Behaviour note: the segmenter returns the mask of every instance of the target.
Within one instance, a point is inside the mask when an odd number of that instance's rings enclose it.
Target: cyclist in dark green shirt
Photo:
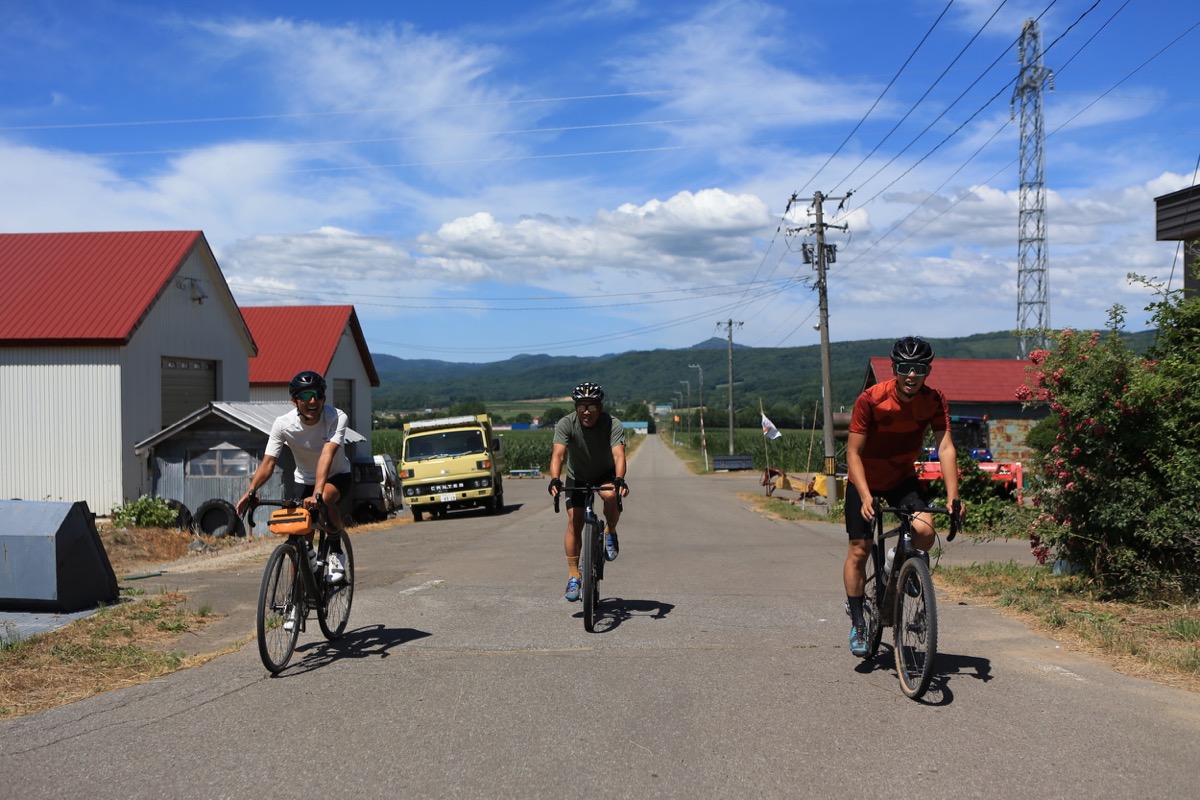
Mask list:
[[[576,387],[572,394],[576,411],[563,417],[555,427],[550,465],[549,491],[552,497],[565,490],[568,517],[564,545],[569,574],[565,596],[568,601],[580,600],[580,582],[579,559],[583,521],[583,507],[572,502],[574,493],[569,491],[573,486],[611,484],[617,489],[599,492],[604,504],[604,516],[606,521],[605,546],[606,558],[610,561],[617,559],[619,547],[616,527],[620,516],[618,493],[623,497],[628,495],[629,489],[625,481],[626,467],[624,427],[619,420],[603,410],[604,391],[598,384],[587,382]],[[561,480],[565,463],[567,483]]]

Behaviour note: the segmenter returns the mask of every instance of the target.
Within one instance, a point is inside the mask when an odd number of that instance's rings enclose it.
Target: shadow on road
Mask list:
[[[481,518],[502,516],[517,512],[522,508],[524,504],[508,502],[500,511],[494,512],[486,508],[456,509],[448,511],[433,512],[423,511],[424,516],[421,524],[449,518],[460,518],[467,519],[475,517]],[[411,515],[411,508],[408,509]]]
[[[348,658],[388,658],[390,650],[406,643],[431,636],[429,632],[408,628],[387,628],[381,625],[358,628],[345,632],[340,639],[333,641],[320,640],[298,645],[295,652],[302,660],[284,672],[288,674],[301,674],[337,660]]]
[[[925,705],[940,706],[949,705],[953,700],[953,693],[950,687],[950,680],[957,676],[971,677],[985,683],[993,680],[990,659],[947,653],[938,653],[934,665],[934,670],[929,689],[924,697],[916,701]],[[874,659],[864,660],[855,666],[855,671],[861,674],[867,674],[879,668],[894,672],[895,663],[893,650],[888,645],[882,644]]]
[[[651,619],[664,619],[674,608],[673,604],[650,600],[637,600],[618,598],[602,599],[597,609],[594,632],[606,632],[615,629],[622,623],[636,617],[647,617]],[[577,618],[582,618],[582,612],[573,615]]]

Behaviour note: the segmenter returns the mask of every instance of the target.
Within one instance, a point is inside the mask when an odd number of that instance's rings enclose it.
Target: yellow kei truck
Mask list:
[[[482,414],[409,422],[404,425],[404,441],[400,464],[400,475],[405,503],[409,508],[415,521],[420,522],[426,513],[439,516],[450,510],[484,507],[493,515],[503,510],[503,496],[501,438],[494,437],[490,417]]]

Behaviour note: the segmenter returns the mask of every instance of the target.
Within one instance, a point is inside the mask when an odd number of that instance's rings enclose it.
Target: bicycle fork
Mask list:
[[[318,578],[308,557],[308,546],[302,537],[297,537],[295,544],[296,557],[295,562],[298,572],[292,603],[300,633],[305,632],[308,613],[320,600],[322,590],[318,585]],[[327,552],[322,555],[321,550],[328,550],[327,542],[322,541],[318,550],[318,563],[323,565],[328,556]]]

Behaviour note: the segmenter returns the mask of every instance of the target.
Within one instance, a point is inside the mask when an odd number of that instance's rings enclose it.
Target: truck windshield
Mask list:
[[[473,430],[461,430],[457,431],[433,432],[416,436],[410,435],[405,443],[406,460],[413,461],[481,453],[485,452],[483,436],[481,431]]]

